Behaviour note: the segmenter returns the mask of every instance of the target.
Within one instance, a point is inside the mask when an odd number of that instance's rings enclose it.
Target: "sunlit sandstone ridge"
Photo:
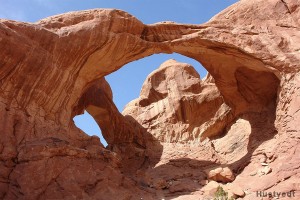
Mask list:
[[[300,2],[296,0],[242,0],[228,8],[203,25],[191,25],[168,23],[145,25],[133,16],[123,11],[100,9],[68,13],[47,18],[35,23],[26,23],[0,19],[0,181],[0,199],[9,199],[193,199],[206,196],[217,183],[213,181],[207,184],[206,179],[222,182],[233,182],[223,186],[230,194],[248,199],[255,199],[256,192],[265,190],[282,192],[295,190],[299,198],[300,162],[299,146],[300,98]],[[205,79],[201,79],[191,65],[169,60],[147,77],[143,86],[140,97],[128,104],[123,113],[119,113],[112,100],[112,92],[103,77],[117,70],[127,63],[157,53],[169,53],[176,52],[199,61],[210,73]],[[75,127],[72,118],[85,109],[95,118],[109,144],[108,149],[102,147],[98,138],[88,136]]]

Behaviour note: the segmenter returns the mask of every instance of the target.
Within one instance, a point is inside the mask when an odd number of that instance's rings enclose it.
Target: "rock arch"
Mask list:
[[[235,117],[250,112],[272,111],[276,118],[274,124],[280,136],[274,144],[277,148],[273,156],[284,155],[290,151],[280,141],[290,142],[295,149],[300,141],[295,139],[299,129],[296,122],[300,120],[299,109],[299,49],[299,34],[300,14],[299,3],[295,1],[266,1],[254,0],[252,1],[241,1],[225,10],[205,24],[195,25],[164,23],[145,25],[130,14],[117,10],[92,10],[69,13],[47,18],[33,24],[4,20],[0,20],[0,67],[0,105],[1,157],[1,176],[4,180],[1,184],[1,197],[13,199],[21,196],[36,198],[49,195],[63,197],[71,194],[59,190],[54,194],[51,189],[62,187],[56,181],[68,184],[65,174],[79,179],[85,189],[77,186],[72,193],[79,197],[95,195],[94,188],[101,187],[98,179],[88,180],[75,173],[77,169],[71,163],[83,166],[82,159],[93,159],[101,169],[111,172],[120,164],[118,158],[112,153],[96,147],[99,142],[96,138],[86,136],[76,129],[72,121],[75,113],[79,111],[86,100],[85,95],[92,95],[101,88],[97,88],[103,76],[111,73],[131,61],[157,53],[170,53],[175,52],[199,60],[212,76],[225,101],[232,109]],[[30,182],[25,173],[38,168],[37,177],[41,177],[48,167],[55,170],[44,176],[39,189],[35,189],[35,183]],[[294,167],[290,174],[297,173],[297,155],[296,150],[282,162]],[[137,141],[135,145],[128,147],[135,149],[137,144],[143,146],[143,140],[139,137],[122,135],[120,140]],[[117,177],[123,177],[122,181],[133,188],[131,192],[139,192],[148,195],[140,191],[118,171],[114,171]],[[106,179],[106,184],[113,188],[116,180]],[[291,177],[283,173],[282,167],[275,172],[285,177]],[[110,162],[112,168],[102,166],[100,162]],[[126,193],[127,189],[121,188],[119,193]],[[93,169],[93,164],[89,163],[85,165]],[[66,187],[74,188],[74,185],[64,185]],[[46,165],[49,159],[53,164]],[[261,188],[271,186],[262,184]],[[97,119],[97,112],[93,115]],[[146,152],[137,152],[142,155]],[[141,165],[141,161],[136,161]]]

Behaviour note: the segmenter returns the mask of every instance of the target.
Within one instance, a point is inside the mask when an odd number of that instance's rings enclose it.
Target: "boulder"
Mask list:
[[[207,173],[207,177],[209,180],[213,180],[218,182],[222,182],[225,183],[234,181],[235,177],[232,171],[227,167],[221,168],[223,167],[216,167],[218,168],[208,170]]]

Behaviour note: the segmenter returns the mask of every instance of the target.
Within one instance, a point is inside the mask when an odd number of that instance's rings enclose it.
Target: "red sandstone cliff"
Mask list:
[[[0,20],[0,180],[0,199],[9,199],[193,199],[205,196],[219,184],[212,181],[207,185],[206,178],[222,182],[233,182],[223,186],[231,195],[242,196],[246,199],[255,199],[256,191],[296,191],[295,199],[299,199],[300,161],[299,153],[300,91],[300,5],[298,0],[242,0],[222,12],[203,25],[190,25],[167,23],[145,25],[129,14],[118,10],[92,10],[68,13],[47,18],[34,24],[5,20]],[[151,74],[145,81],[139,98],[128,104],[122,115],[113,103],[111,90],[103,77],[129,62],[157,53],[168,53],[175,52],[199,60],[211,75],[202,80],[191,65],[168,61]],[[85,109],[95,118],[109,144],[108,150],[102,147],[97,137],[89,137],[75,127],[72,118]]]

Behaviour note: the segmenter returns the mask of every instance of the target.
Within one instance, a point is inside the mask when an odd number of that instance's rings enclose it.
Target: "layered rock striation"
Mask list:
[[[118,10],[99,9],[67,13],[47,18],[35,23],[27,23],[1,19],[0,28],[0,199],[157,199],[161,198],[182,199],[201,197],[206,193],[201,189],[207,178],[206,172],[220,167],[232,170],[235,178],[233,183],[246,192],[245,199],[254,199],[257,191],[295,191],[299,196],[299,166],[300,76],[299,71],[300,51],[300,3],[295,0],[243,0],[226,9],[203,25],[191,25],[171,23],[144,24],[128,13]],[[199,61],[210,74],[203,80],[190,65],[173,61],[166,62],[149,76],[143,86],[140,97],[129,104],[121,115],[113,103],[111,90],[103,77],[117,70],[127,63],[157,53],[169,53],[176,52]],[[74,126],[72,118],[77,114],[82,113],[85,109],[95,118],[109,144],[108,150],[102,147],[97,137],[89,137]]]

